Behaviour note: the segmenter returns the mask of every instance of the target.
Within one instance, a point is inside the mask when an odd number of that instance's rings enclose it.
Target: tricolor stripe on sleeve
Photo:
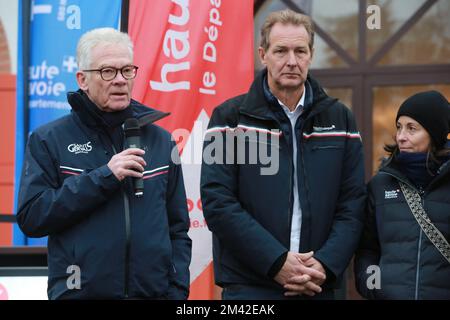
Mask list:
[[[74,175],[79,175],[85,171],[82,169],[76,168],[65,166],[60,166],[61,172],[61,173],[65,174]]]
[[[143,174],[143,178],[144,180],[152,178],[163,174],[167,174],[168,172],[169,165],[165,165],[167,166],[162,166],[148,171],[144,171]]]

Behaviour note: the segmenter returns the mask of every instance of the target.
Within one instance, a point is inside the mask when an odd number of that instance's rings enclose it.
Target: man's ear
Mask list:
[[[265,48],[259,47],[258,50],[260,60],[262,65],[267,66],[266,64],[265,57],[266,53],[264,49]]]
[[[83,72],[79,71],[77,71],[76,76],[76,78],[79,88],[85,91],[88,89],[87,79],[87,75]]]

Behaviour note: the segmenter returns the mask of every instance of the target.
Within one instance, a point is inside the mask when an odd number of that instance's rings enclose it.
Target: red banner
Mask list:
[[[135,44],[135,64],[140,67],[133,91],[133,98],[151,107],[167,112],[171,112],[171,116],[157,123],[173,133],[183,150],[182,159],[191,225],[189,234],[193,242],[193,253],[191,267],[191,299],[211,299],[213,294],[213,288],[211,267],[212,253],[212,239],[202,215],[199,188],[201,155],[203,135],[213,109],[225,100],[247,91],[253,78],[253,1],[191,0],[160,0],[156,1],[130,0],[129,33]]]

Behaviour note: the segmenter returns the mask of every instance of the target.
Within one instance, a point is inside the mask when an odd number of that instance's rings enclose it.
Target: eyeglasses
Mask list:
[[[82,70],[84,72],[100,72],[101,78],[105,81],[110,81],[116,78],[117,74],[119,70],[124,78],[128,80],[136,78],[138,66],[130,65],[129,66],[125,66],[120,69],[112,67],[105,67],[100,69],[96,69]]]

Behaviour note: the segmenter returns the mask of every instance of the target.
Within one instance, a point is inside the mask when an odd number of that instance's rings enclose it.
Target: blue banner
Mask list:
[[[31,2],[28,47],[29,60],[28,71],[28,93],[23,92],[24,73],[18,69],[17,86],[17,125],[15,190],[17,195],[24,150],[24,132],[31,132],[38,127],[48,122],[56,119],[68,113],[70,109],[66,96],[67,92],[77,90],[76,75],[77,68],[76,61],[76,47],[78,40],[82,34],[89,30],[100,27],[108,27],[119,28],[119,23],[121,7],[121,0],[35,0]],[[16,226],[14,230],[13,245],[46,245],[46,238],[36,239],[27,239]],[[18,51],[20,64],[25,53],[22,42],[22,24],[19,20],[19,46]],[[28,0],[20,0],[18,7],[22,8]],[[27,111],[24,107],[24,103],[28,100]],[[25,94],[28,94],[28,99],[23,99]],[[23,127],[28,123],[28,129]]]

